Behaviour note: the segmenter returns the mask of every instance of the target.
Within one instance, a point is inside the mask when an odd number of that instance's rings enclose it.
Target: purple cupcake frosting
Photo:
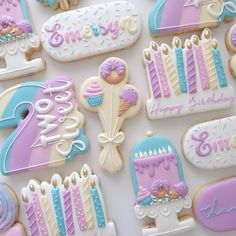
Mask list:
[[[27,21],[23,20],[21,21],[16,24],[16,25],[19,30],[23,33],[32,33],[33,29],[32,31],[32,25]]]
[[[103,79],[105,79],[110,75],[112,71],[116,71],[120,76],[124,75],[126,72],[126,65],[121,61],[117,59],[113,58],[104,62],[100,69],[100,74]]]
[[[179,194],[182,198],[186,196],[188,192],[188,187],[184,182],[180,182],[174,186],[175,191]]]
[[[7,28],[7,27],[12,25],[15,24],[15,20],[11,17],[7,16],[3,15],[5,16],[0,16],[0,30],[4,29],[2,28]]]
[[[119,98],[122,100],[131,105],[136,105],[137,103],[138,97],[138,93],[133,88],[129,88],[124,90],[120,93]]]

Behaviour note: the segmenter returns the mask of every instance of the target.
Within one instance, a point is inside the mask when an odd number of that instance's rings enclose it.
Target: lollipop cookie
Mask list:
[[[103,149],[99,158],[100,165],[105,169],[112,173],[119,171],[123,165],[122,158],[117,148],[125,140],[125,134],[120,130],[125,120],[136,115],[139,111],[142,104],[140,96],[136,88],[130,85],[127,85],[128,81],[128,66],[124,61],[118,58],[108,58],[100,67],[99,72],[97,77],[92,77],[86,80],[81,87],[80,98],[83,106],[90,111],[98,113],[104,128],[104,133],[99,134],[98,140]]]
[[[18,219],[19,210],[18,201],[18,200],[14,192],[10,188],[10,187],[5,184],[0,184],[0,233],[2,233],[6,236],[13,236],[15,235],[20,236],[24,236],[26,235],[25,231],[23,227],[20,223],[15,224],[15,223]]]
[[[2,0],[0,3],[0,59],[5,60],[6,68],[0,69],[0,80],[5,80],[28,75],[41,71],[45,68],[45,63],[40,59],[36,59],[30,60],[30,56],[33,50],[37,50],[41,48],[41,43],[37,35],[33,31],[29,18],[27,6],[25,0]]]
[[[187,208],[185,209],[191,208],[192,201],[188,193],[188,187],[184,179],[180,158],[175,148],[169,140],[163,137],[153,136],[151,132],[147,132],[148,136],[142,140],[135,146],[131,155],[130,163],[131,175],[136,196],[135,207],[135,213],[137,218],[140,219],[147,217],[154,219],[156,223],[149,225],[144,225],[142,231],[143,236],[173,235],[178,233],[182,233],[191,229],[195,226],[194,220],[189,216],[179,219],[178,215],[182,209]]]

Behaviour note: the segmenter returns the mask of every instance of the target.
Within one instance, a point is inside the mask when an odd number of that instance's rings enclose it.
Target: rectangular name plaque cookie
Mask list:
[[[67,62],[89,57],[129,47],[135,43],[139,36],[141,31],[141,22],[139,14],[136,8],[130,3],[122,1],[116,1],[79,9],[58,14],[52,17],[44,24],[41,36],[44,48],[51,57],[60,62]]]

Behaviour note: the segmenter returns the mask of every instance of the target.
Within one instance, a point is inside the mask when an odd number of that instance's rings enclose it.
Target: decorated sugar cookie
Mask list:
[[[79,4],[79,0],[36,0],[40,3],[46,6],[50,6],[54,10],[58,10],[59,8],[63,10],[64,11],[65,11],[69,10],[71,6],[77,6]]]
[[[4,59],[6,66],[7,67],[0,69],[0,80],[5,80],[28,75],[39,72],[45,68],[45,64],[42,59],[36,59],[30,60],[29,56],[33,50],[38,50],[41,46],[40,40],[34,32],[31,24],[29,18],[27,6],[25,0],[1,0],[0,3],[0,59]]]
[[[56,235],[61,236],[73,235],[90,236],[116,236],[116,231],[114,223],[107,218],[103,197],[100,188],[97,176],[92,173],[90,167],[85,164],[80,173],[74,172],[69,176],[64,178],[64,179],[58,174],[53,175],[50,183],[44,182],[39,183],[37,180],[31,180],[28,185],[28,186],[22,189],[22,200],[24,204],[26,216],[28,220],[29,231],[30,235],[45,235],[52,236]]]
[[[72,81],[66,77],[58,77],[53,80],[45,82],[28,82],[20,84],[5,91],[0,97],[0,103],[2,104],[0,108],[0,128],[16,128],[2,146],[0,155],[1,163],[1,170],[2,174],[7,175],[14,174],[35,169],[39,169],[58,166],[65,164],[77,156],[86,152],[89,147],[89,143],[85,135],[83,126],[84,122],[84,117],[77,109],[77,104],[74,92],[74,86]]]
[[[51,57],[60,62],[67,62],[97,55],[129,47],[135,43],[139,36],[141,31],[141,20],[138,11],[135,6],[128,2],[124,1],[118,1],[114,2],[108,2],[101,4],[62,13],[56,15],[50,18],[43,26],[41,36],[44,48]]]
[[[7,185],[1,182],[0,187],[0,234],[6,236],[26,236],[25,230],[23,226],[19,223],[15,223],[18,219],[19,211],[19,207],[18,200],[15,194],[11,188]]]
[[[195,125],[188,130],[183,138],[182,144],[184,153],[187,159],[195,166],[204,169],[216,169],[228,167],[236,165],[236,159],[235,161],[236,153],[236,120],[236,116],[231,116],[233,117],[229,117],[217,120],[210,121]]]
[[[84,82],[81,88],[80,95],[80,100],[83,106],[90,111],[98,113],[104,129],[103,133],[99,134],[98,141],[102,148],[99,158],[100,165],[105,169],[111,173],[115,173],[121,169],[123,165],[122,157],[117,148],[124,142],[125,134],[121,129],[125,120],[134,116],[138,113],[141,107],[142,103],[140,95],[136,88],[134,86],[127,84],[129,80],[129,72],[127,64],[122,60],[118,58],[110,58],[103,62],[99,69],[98,76],[91,77]]]
[[[172,0],[157,0],[149,15],[149,20],[148,18],[150,32],[154,36],[158,36],[170,34],[179,34],[184,32],[195,31],[203,29],[207,27],[215,27],[225,21],[233,20],[236,16],[236,0],[178,0],[178,4],[176,6],[176,2]]]
[[[233,77],[236,78],[236,46],[236,24],[234,24],[227,33],[226,36],[226,45],[228,49],[231,54],[230,60],[229,61],[229,65],[230,71]]]
[[[182,218],[178,218],[178,214],[185,208],[191,208],[192,201],[188,193],[188,187],[185,182],[180,158],[173,144],[167,138],[156,136],[152,136],[152,132],[148,132],[146,137],[137,144],[135,146],[132,152],[130,162],[131,173],[136,199],[134,208],[137,219],[141,219],[148,217],[154,220],[154,224],[148,225],[144,225],[142,229],[142,235],[145,236],[172,235],[180,233],[180,234],[191,229],[195,226],[194,220],[189,216]]]
[[[236,218],[236,178],[231,178],[222,180],[206,185],[199,190],[196,194],[194,200],[194,204],[193,208],[195,215],[196,219],[198,220],[200,224],[210,230],[217,232],[222,232],[235,231],[236,229],[235,216]]]
[[[177,37],[174,38],[171,47],[166,44],[159,45],[154,42],[150,42],[150,47],[144,50],[143,56],[147,74],[151,98],[146,103],[147,112],[150,119],[158,119],[208,111],[227,108],[234,104],[235,99],[232,87],[229,86],[226,72],[225,72],[220,52],[218,48],[217,41],[211,37],[211,30],[205,29],[202,33],[201,39],[194,35],[184,43]]]

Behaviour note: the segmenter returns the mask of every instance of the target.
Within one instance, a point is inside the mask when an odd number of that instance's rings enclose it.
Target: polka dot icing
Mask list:
[[[18,208],[13,192],[9,189],[9,187],[4,184],[0,184],[0,232],[7,230],[13,225],[17,218],[18,211],[17,207]]]

